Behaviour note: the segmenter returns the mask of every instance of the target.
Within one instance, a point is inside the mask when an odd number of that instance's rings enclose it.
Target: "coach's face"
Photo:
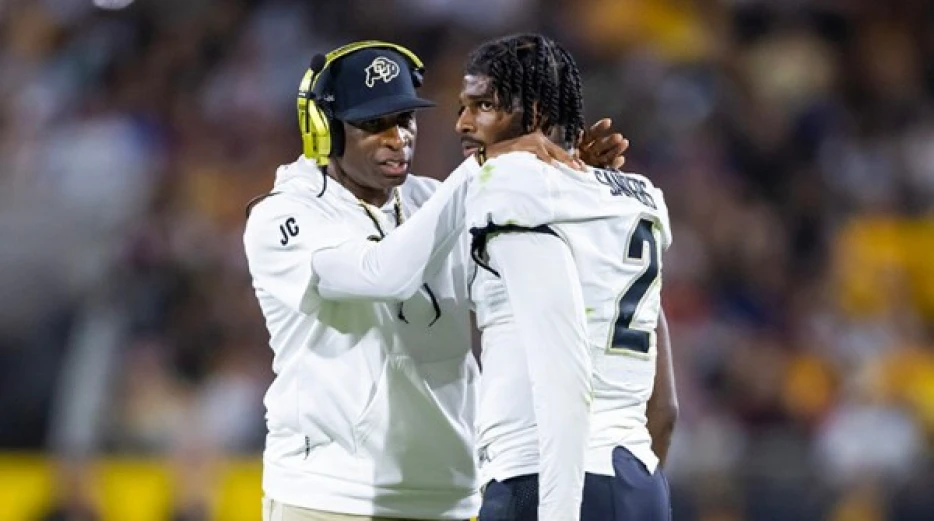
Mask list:
[[[455,128],[461,138],[462,147],[465,157],[470,156],[482,145],[486,146],[522,135],[522,111],[511,107],[503,107],[494,90],[492,79],[485,75],[466,75],[463,79],[463,84],[460,96],[460,108]]]
[[[349,180],[363,190],[384,191],[400,185],[404,182],[409,170],[414,151],[417,129],[414,112],[409,111],[351,124],[344,122],[345,144],[342,156],[334,160]]]

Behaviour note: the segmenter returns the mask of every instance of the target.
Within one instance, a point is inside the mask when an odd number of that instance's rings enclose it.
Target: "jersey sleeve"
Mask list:
[[[540,232],[555,234],[547,225],[553,223],[555,217],[553,192],[545,164],[529,153],[509,153],[492,159],[485,164],[470,183],[465,200],[466,226],[471,235],[470,254],[478,264],[498,275],[485,261],[487,243],[492,237],[505,232]]]
[[[550,223],[554,220],[553,194],[550,181],[546,171],[547,165],[528,153],[509,153],[489,160],[480,170],[471,183],[467,192],[466,203],[467,225],[469,229],[481,229],[489,226],[497,227],[511,226],[523,228],[532,228]]]
[[[663,250],[667,250],[671,246],[673,239],[669,214],[663,191],[659,187],[652,186],[653,198],[656,202],[662,241],[661,243]]]
[[[334,247],[353,238],[351,231],[336,219],[293,199],[287,194],[271,195],[255,207],[247,221],[243,238],[249,271],[253,280],[254,289],[265,291],[295,311],[307,313],[314,309],[315,298],[312,289],[314,282],[312,259],[315,252]]]
[[[540,467],[539,480],[539,519],[546,521],[571,521],[579,519],[585,471],[585,455],[589,433],[592,362],[589,351],[584,301],[575,263],[568,246],[558,238],[542,234],[498,234],[489,243],[490,262],[501,274],[513,314],[521,348],[525,350],[539,440]],[[529,269],[529,258],[535,259],[535,269]]]

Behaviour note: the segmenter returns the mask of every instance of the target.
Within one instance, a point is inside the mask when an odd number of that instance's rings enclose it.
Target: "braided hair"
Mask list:
[[[491,78],[493,89],[502,108],[509,111],[522,108],[522,127],[526,133],[541,129],[546,131],[557,125],[564,129],[563,139],[566,146],[575,146],[584,127],[582,90],[579,70],[575,61],[569,52],[552,39],[539,34],[527,33],[493,40],[483,44],[469,55],[465,71],[467,75],[484,75]]]

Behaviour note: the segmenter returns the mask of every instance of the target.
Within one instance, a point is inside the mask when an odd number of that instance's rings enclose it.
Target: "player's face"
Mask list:
[[[374,191],[384,193],[388,190],[403,183],[409,171],[414,151],[417,129],[414,113],[410,111],[352,124],[344,123],[345,143],[343,155],[334,160],[346,176],[359,190],[349,187],[359,198],[363,196],[356,191]]]
[[[460,109],[455,128],[461,138],[462,147],[465,157],[474,153],[482,145],[486,146],[522,135],[522,111],[513,107],[503,107],[496,96],[491,77],[484,75],[464,75],[460,98]]]

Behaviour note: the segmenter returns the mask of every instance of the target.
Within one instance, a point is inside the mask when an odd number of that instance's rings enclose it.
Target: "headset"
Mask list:
[[[423,84],[424,64],[413,52],[402,46],[378,40],[368,40],[348,44],[323,55],[319,54],[314,56],[300,84],[297,102],[298,117],[305,157],[315,160],[319,166],[327,165],[329,157],[341,155],[343,148],[343,126],[335,121],[330,104],[334,98],[326,92],[329,84],[329,67],[335,62],[347,55],[363,49],[374,48],[384,48],[398,52],[409,62],[413,84],[417,89]]]

